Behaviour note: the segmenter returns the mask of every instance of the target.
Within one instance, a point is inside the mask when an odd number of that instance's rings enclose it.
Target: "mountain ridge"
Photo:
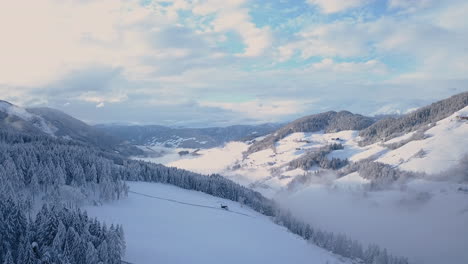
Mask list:
[[[0,100],[0,127],[8,131],[19,132],[31,134],[40,134],[77,141],[96,146],[104,150],[118,153],[125,156],[134,155],[140,155],[144,153],[141,150],[124,142],[73,117],[59,110],[47,107],[29,108],[22,108],[4,100]]]

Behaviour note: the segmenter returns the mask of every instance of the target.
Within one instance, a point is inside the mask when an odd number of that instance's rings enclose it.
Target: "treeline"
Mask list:
[[[169,184],[185,189],[199,191],[218,197],[242,203],[265,215],[274,216],[274,203],[270,200],[265,198],[259,193],[234,182],[217,174],[207,176],[180,169],[142,161],[127,160],[120,168],[119,174],[126,180],[135,181],[141,181],[162,183]]]
[[[309,151],[300,157],[289,162],[288,166],[291,170],[295,169],[300,168],[304,170],[308,170],[315,166],[319,166],[320,168],[337,170],[347,165],[349,160],[345,159],[340,159],[336,158],[328,159],[326,156],[330,153],[335,150],[339,150],[344,148],[342,144],[335,143],[322,147],[317,150]]]
[[[423,177],[423,173],[419,173],[401,170],[396,168],[392,165],[382,163],[370,160],[371,159],[366,159],[356,162],[352,162],[346,167],[338,171],[338,175],[339,177],[347,175],[354,172],[358,172],[361,177],[370,180],[370,189],[375,190],[382,189],[396,182],[404,182],[411,178],[419,177]]]
[[[120,264],[125,249],[124,234],[121,226],[112,226],[108,228],[79,210],[72,210],[61,207],[49,207],[44,205],[33,220],[25,215],[23,207],[11,199],[6,200],[0,200],[0,260],[5,264],[53,264],[68,264],[72,263],[83,264]]]
[[[429,125],[415,131],[413,135],[410,136],[410,137],[400,141],[392,143],[383,144],[384,147],[394,150],[399,148],[403,146],[412,141],[428,139],[430,136],[424,133],[433,126]]]
[[[441,120],[448,117],[458,110],[460,110],[468,105],[468,92],[464,92],[453,96],[447,99],[439,101],[402,116],[397,118],[389,118],[381,120],[362,130],[359,134],[362,138],[361,145],[368,145],[383,140],[388,140],[416,130],[422,127]]]

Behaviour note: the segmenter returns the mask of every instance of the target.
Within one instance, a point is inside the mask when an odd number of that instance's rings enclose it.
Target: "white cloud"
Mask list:
[[[93,91],[89,91],[81,94],[76,98],[82,101],[96,103],[98,104],[97,107],[103,107],[105,102],[110,103],[115,103],[122,102],[128,99],[128,97],[126,93],[114,94],[103,94]]]
[[[388,7],[391,9],[398,9],[405,13],[412,13],[417,11],[431,6],[436,1],[432,0],[389,0],[388,3]]]
[[[228,102],[210,102],[204,101],[199,104],[202,106],[215,107],[235,112],[256,119],[268,121],[276,121],[283,116],[286,116],[298,113],[303,111],[313,103],[313,100],[308,101],[300,100],[291,100],[277,99],[271,98],[273,99],[261,100],[256,100],[236,103]]]
[[[2,43],[0,50],[0,82],[4,84],[26,86],[36,86],[60,79],[68,72],[78,69],[96,65],[109,65],[115,67],[123,67],[127,75],[137,74],[141,69],[141,65],[138,60],[141,56],[153,54],[153,50],[145,40],[146,31],[131,28],[140,23],[171,23],[170,19],[162,13],[140,7],[137,2],[114,0],[92,1],[72,1],[38,0],[29,2],[21,1],[4,1],[0,10],[0,28]]]
[[[242,55],[248,57],[261,55],[264,51],[264,50],[270,46],[272,39],[269,27],[258,28],[251,20],[252,20],[249,14],[249,10],[245,7],[246,1],[242,0],[230,0],[226,1],[210,0],[206,0],[196,4],[195,4],[192,10],[196,15],[204,15],[215,14],[215,18],[211,24],[213,32],[226,32],[233,31],[240,35],[246,47]]]
[[[329,58],[324,58],[321,62],[312,64],[310,68],[311,69],[319,71],[327,71],[337,73],[365,73],[384,74],[388,72],[386,65],[376,60],[370,60],[363,62],[335,62]]]
[[[342,12],[349,9],[358,7],[363,5],[367,2],[369,1],[366,0],[308,0],[306,1],[310,4],[319,6],[320,8],[323,12],[328,14],[333,13]]]
[[[279,60],[284,61],[290,59],[297,51],[302,59],[307,59],[315,56],[336,57],[353,57],[365,55],[368,51],[367,45],[368,33],[363,29],[363,25],[355,22],[337,22],[330,24],[325,24],[312,26],[305,29],[296,34],[297,40],[284,45],[278,48],[279,56]]]

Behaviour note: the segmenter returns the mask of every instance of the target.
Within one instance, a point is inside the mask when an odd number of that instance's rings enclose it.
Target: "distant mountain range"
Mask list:
[[[0,128],[7,130],[33,134],[43,134],[66,139],[70,139],[97,146],[103,150],[116,152],[125,156],[144,155],[143,151],[133,145],[158,146],[186,148],[210,148],[218,146],[230,141],[247,140],[268,134],[279,128],[280,124],[242,125],[237,125],[226,127],[196,128],[173,128],[156,125],[139,126],[135,125],[109,124],[92,126],[65,113],[55,109],[45,107],[35,108],[23,108],[0,99]]]
[[[237,125],[225,127],[197,128],[172,128],[163,126],[153,125],[140,126],[132,125],[128,126],[124,125],[96,125],[95,127],[106,133],[135,145],[156,146],[187,148],[210,148],[222,145],[227,142],[233,141],[246,140],[262,136],[271,133],[280,127],[280,124],[263,124],[259,125]]]

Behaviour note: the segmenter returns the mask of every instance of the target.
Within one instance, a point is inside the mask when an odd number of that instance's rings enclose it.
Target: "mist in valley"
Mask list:
[[[431,264],[448,263],[468,263],[468,253],[466,246],[468,242],[468,193],[461,191],[456,191],[458,184],[447,184],[424,182],[416,180],[403,187],[377,192],[367,191],[359,187],[319,184],[315,183],[292,192],[282,192],[276,196],[275,200],[302,220],[314,226],[338,233],[343,233],[366,244],[375,243],[387,249],[396,254],[407,256],[415,263],[427,263]]]

